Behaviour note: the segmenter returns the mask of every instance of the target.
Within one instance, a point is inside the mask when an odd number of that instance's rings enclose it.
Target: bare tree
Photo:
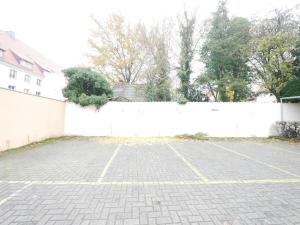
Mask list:
[[[145,49],[146,33],[146,28],[142,23],[138,23],[133,26],[128,25],[122,16],[114,14],[109,17],[107,21],[101,22],[94,18],[92,18],[96,26],[92,33],[92,35],[89,40],[89,44],[94,52],[90,55],[93,64],[102,72],[105,77],[113,83],[124,83],[133,84],[145,80],[144,72],[145,65],[147,61],[148,55]]]

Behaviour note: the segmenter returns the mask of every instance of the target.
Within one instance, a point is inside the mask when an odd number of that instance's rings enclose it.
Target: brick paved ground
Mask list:
[[[59,225],[66,224],[83,225],[120,224],[124,225],[145,224],[201,224],[205,225],[272,224],[300,224],[300,148],[286,143],[262,143],[229,141],[231,142],[176,142],[168,144],[140,144],[136,145],[100,144],[91,140],[75,140],[60,142],[24,151],[13,152],[0,156],[0,225]]]
[[[40,147],[33,148],[33,150],[9,154],[4,157],[0,157],[0,180],[4,180],[45,181],[96,181],[98,178],[105,165],[111,156],[117,145],[100,145],[96,142],[84,140],[74,140],[72,141],[64,141]]]

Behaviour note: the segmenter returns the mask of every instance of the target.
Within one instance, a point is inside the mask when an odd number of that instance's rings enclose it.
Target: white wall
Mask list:
[[[97,136],[162,136],[172,136],[180,134],[194,134],[198,132],[202,132],[215,137],[265,137],[276,134],[274,127],[274,123],[280,120],[280,104],[275,103],[188,103],[184,105],[173,103],[117,102],[109,102],[98,111],[93,107],[87,107],[83,108],[72,103],[66,103],[65,120],[65,135],[72,135]],[[300,104],[284,104],[284,120],[300,120]]]

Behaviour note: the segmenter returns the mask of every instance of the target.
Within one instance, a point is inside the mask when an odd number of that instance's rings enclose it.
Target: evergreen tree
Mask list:
[[[183,19],[180,23],[180,29],[181,47],[179,63],[178,72],[177,70],[177,75],[180,80],[180,85],[179,92],[182,96],[188,100],[189,98],[190,78],[192,71],[191,64],[193,59],[194,53],[194,46],[193,37],[195,26],[195,22],[196,18],[193,15],[190,19],[188,15],[188,14],[185,10]]]
[[[251,95],[250,86],[250,81],[249,68],[247,64],[249,57],[249,53],[248,44],[250,40],[250,23],[247,19],[238,17],[231,19],[228,16],[226,5],[226,1],[221,0],[219,3],[217,11],[213,15],[211,24],[211,28],[208,33],[206,40],[201,50],[201,57],[205,65],[205,75],[206,79],[200,79],[206,81],[208,84],[211,96],[213,96],[215,101],[241,101],[246,99]]]
[[[146,93],[148,101],[171,101],[171,83],[169,75],[170,71],[169,52],[169,46],[168,35],[167,33],[168,29],[163,25],[161,26],[157,25],[152,28],[148,35],[148,50],[150,58],[148,65],[148,70],[146,71],[147,75]]]

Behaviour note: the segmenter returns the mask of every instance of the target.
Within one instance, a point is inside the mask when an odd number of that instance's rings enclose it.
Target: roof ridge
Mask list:
[[[0,30],[0,47],[4,48],[4,50],[9,50],[13,52],[21,58],[31,63],[33,62],[43,69],[47,70],[51,69],[52,71],[59,72],[62,70],[62,67],[54,62],[46,56],[36,50],[21,40],[15,37],[12,37],[8,32],[10,31],[4,31]],[[17,66],[15,60],[9,59],[9,57],[3,60],[9,63],[11,63]]]

